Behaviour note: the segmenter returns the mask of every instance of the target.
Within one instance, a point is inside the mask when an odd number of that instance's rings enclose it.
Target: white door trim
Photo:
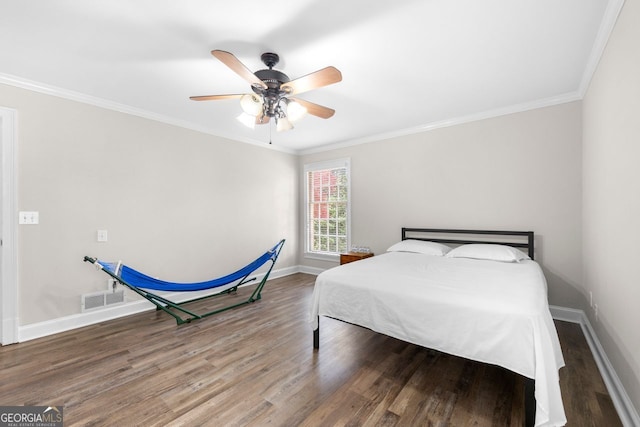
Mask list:
[[[18,342],[18,302],[17,267],[17,191],[16,174],[17,157],[16,153],[17,143],[17,110],[0,107],[0,135],[1,157],[2,162],[1,171],[2,202],[1,207],[1,229],[2,245],[0,257],[1,262],[0,285],[0,344],[4,345]]]

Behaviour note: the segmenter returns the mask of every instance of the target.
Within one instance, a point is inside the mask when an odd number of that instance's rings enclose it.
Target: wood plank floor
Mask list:
[[[161,312],[148,312],[32,341],[0,348],[0,405],[63,405],[65,426],[266,426],[361,426],[522,426],[523,420],[522,378],[504,369],[467,360],[405,343],[358,327],[329,319],[321,319],[320,350],[312,349],[312,333],[307,318],[315,276],[297,274],[268,282],[261,301],[179,327],[172,318]],[[567,365],[561,372],[561,386],[569,426],[616,426],[621,424],[578,325],[556,321]],[[238,291],[243,297],[252,289],[246,288]]]

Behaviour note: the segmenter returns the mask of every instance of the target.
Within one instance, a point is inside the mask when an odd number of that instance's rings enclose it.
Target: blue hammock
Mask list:
[[[284,238],[272,248],[246,266],[230,274],[207,281],[191,283],[178,283],[165,281],[153,278],[132,268],[120,263],[102,261],[86,256],[83,261],[90,262],[123,285],[132,290],[156,305],[157,310],[162,310],[173,316],[179,324],[202,318],[242,305],[261,299],[261,292],[284,244]],[[190,302],[215,297],[231,293],[236,291],[238,287],[256,279],[248,277],[270,260],[272,264],[248,300],[202,314],[197,314],[181,306]],[[148,291],[148,289],[156,291],[169,291],[173,292],[194,291],[201,291],[211,289],[218,290],[214,294],[178,303],[171,301],[166,298]]]

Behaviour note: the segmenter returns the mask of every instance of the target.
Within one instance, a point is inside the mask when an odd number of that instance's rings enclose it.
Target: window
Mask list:
[[[350,231],[350,162],[348,158],[340,160],[304,165],[305,181],[306,221],[305,225],[306,235],[305,241],[307,254],[321,255],[335,255],[348,251]]]

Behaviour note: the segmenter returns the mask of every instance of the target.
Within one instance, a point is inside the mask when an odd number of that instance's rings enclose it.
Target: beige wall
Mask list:
[[[581,103],[575,102],[430,131],[398,138],[301,156],[300,164],[335,158],[350,157],[352,184],[352,242],[370,247],[376,253],[384,252],[390,245],[399,240],[401,226],[420,227],[531,230],[536,232],[536,257],[543,267],[549,283],[549,299],[552,304],[571,307],[576,306],[576,298],[582,298],[580,290],[581,278]],[[302,263],[310,267],[324,268],[336,264],[303,258]]]
[[[0,84],[0,104],[18,111],[18,210],[40,211],[40,225],[18,227],[19,318],[22,326],[80,312],[81,294],[106,289],[107,277],[81,261],[86,254],[108,260],[121,260],[152,275],[173,281],[204,280],[231,272],[257,257],[281,238],[288,239],[276,268],[297,266],[297,237],[299,226],[295,214],[298,204],[297,156],[216,137],[133,116]],[[96,243],[97,229],[108,229],[108,243]]]
[[[584,101],[583,125],[584,141],[584,189],[583,212],[584,294],[592,293],[599,312],[597,320],[593,310],[586,307],[591,322],[605,351],[636,408],[640,408],[640,334],[638,330],[640,323],[640,273],[637,241],[640,236],[640,105],[640,6],[637,1],[626,1]]]

